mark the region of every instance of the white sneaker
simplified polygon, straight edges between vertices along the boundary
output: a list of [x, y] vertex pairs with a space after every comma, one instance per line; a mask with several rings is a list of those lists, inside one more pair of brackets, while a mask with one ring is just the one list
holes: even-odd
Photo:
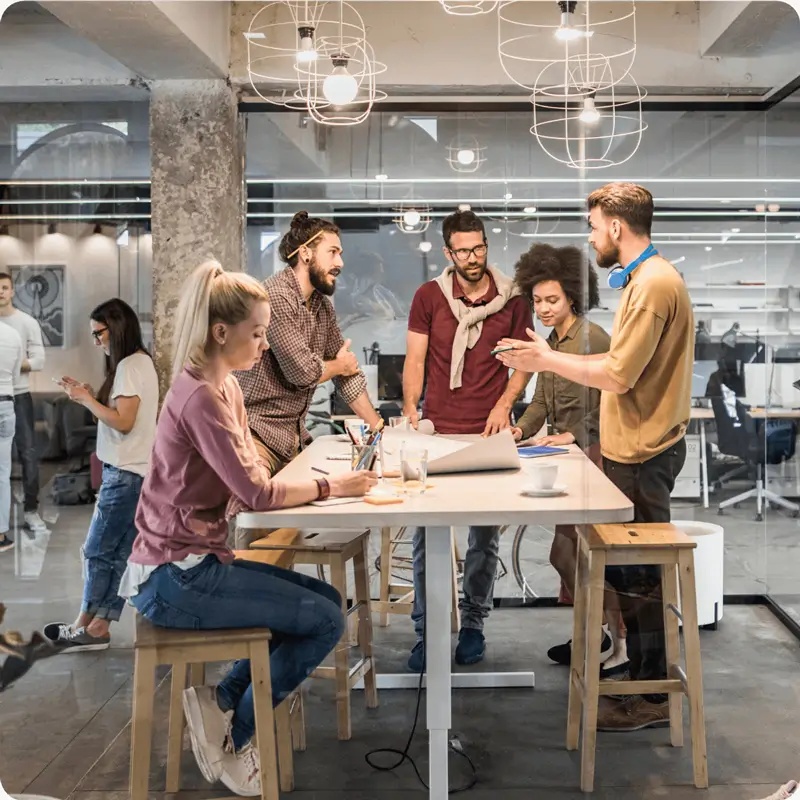
[[24, 525], [33, 531], [46, 531], [47, 527], [45, 523], [36, 511], [24, 512]]
[[764, 800], [787, 800], [790, 798], [800, 798], [800, 784], [796, 781], [792, 780], [783, 786], [774, 793], [763, 799]]
[[182, 701], [194, 755], [204, 778], [211, 784], [220, 779], [222, 771], [222, 763], [226, 756], [224, 749], [232, 711], [223, 712], [217, 704], [214, 688], [209, 686], [187, 688], [183, 693]]
[[229, 790], [240, 796], [257, 796], [261, 795], [260, 761], [258, 752], [252, 743], [248, 743], [240, 752], [225, 752], [222, 764], [221, 781]]

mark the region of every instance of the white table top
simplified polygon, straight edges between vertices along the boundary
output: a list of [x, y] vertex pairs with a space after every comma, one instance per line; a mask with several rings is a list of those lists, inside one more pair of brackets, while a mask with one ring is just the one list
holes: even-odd
[[[514, 525], [537, 524], [541, 525], [626, 522], [633, 518], [633, 505], [577, 447], [572, 446], [569, 453], [550, 457], [522, 460], [522, 469], [514, 471], [429, 476], [428, 483], [433, 487], [421, 495], [404, 496], [402, 504], [376, 505], [360, 502], [331, 506], [305, 506], [258, 513], [241, 513], [236, 523], [241, 528], [316, 527], [333, 528], [423, 526]], [[310, 468], [315, 466], [334, 474], [348, 471], [350, 462], [326, 459], [329, 454], [348, 454], [351, 448], [330, 435], [317, 439], [276, 476], [278, 480], [293, 481], [310, 480], [320, 475]], [[565, 495], [547, 498], [526, 497], [520, 493], [523, 486], [530, 483], [525, 476], [536, 464], [559, 464], [557, 483], [567, 485]]]

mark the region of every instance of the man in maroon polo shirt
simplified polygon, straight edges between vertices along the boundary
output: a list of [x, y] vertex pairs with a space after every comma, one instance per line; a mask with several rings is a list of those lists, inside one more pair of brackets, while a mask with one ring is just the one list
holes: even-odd
[[[452, 262], [439, 277], [420, 286], [414, 297], [409, 316], [405, 365], [403, 375], [404, 411], [416, 428], [419, 421], [418, 404], [427, 378], [422, 413], [441, 434], [493, 434], [510, 426], [510, 411], [531, 377], [529, 373], [496, 368], [497, 360], [491, 353], [500, 332], [523, 334], [533, 324], [530, 303], [518, 293], [511, 279], [487, 264], [488, 248], [483, 223], [472, 211], [458, 211], [443, 220], [444, 255]], [[461, 626], [455, 659], [459, 665], [479, 663], [485, 652], [483, 626], [490, 609], [499, 549], [499, 530], [495, 527], [471, 527], [464, 569], [463, 596], [460, 602]], [[413, 550], [415, 600], [412, 614], [417, 640], [408, 662], [409, 670], [420, 673], [424, 667], [425, 563], [424, 527], [416, 529]]]

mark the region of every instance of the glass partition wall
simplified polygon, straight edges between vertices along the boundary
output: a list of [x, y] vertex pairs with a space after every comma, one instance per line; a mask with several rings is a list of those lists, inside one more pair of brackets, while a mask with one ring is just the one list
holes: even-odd
[[[626, 163], [581, 174], [546, 155], [531, 132], [530, 112], [376, 112], [361, 126], [346, 128], [318, 126], [302, 113], [248, 112], [248, 255], [250, 271], [264, 277], [281, 268], [276, 245], [297, 210], [333, 219], [342, 230], [345, 264], [334, 301], [345, 334], [363, 363], [375, 354], [403, 357], [410, 302], [420, 284], [441, 274], [449, 262], [442, 251], [441, 220], [457, 208], [469, 207], [485, 220], [491, 263], [510, 276], [520, 255], [537, 242], [583, 247], [593, 263], [595, 254], [587, 247], [586, 192], [613, 180], [633, 180], [650, 188], [657, 202], [652, 241], [682, 274], [693, 302], [697, 332], [693, 386], [693, 417], [687, 440], [687, 460], [673, 493], [672, 519], [722, 526], [725, 539], [724, 592], [728, 597], [789, 596], [792, 570], [779, 547], [793, 553], [798, 524], [791, 511], [763, 501], [760, 516], [756, 495], [719, 509], [719, 505], [757, 487], [759, 475], [795, 502], [800, 494], [793, 458], [781, 464], [768, 463], [766, 428], [771, 427], [780, 388], [782, 407], [800, 406], [788, 388], [797, 378], [797, 361], [784, 366], [771, 356], [800, 345], [797, 245], [800, 240], [800, 167], [786, 155], [795, 146], [789, 105], [766, 114], [735, 111], [647, 111], [640, 147]], [[504, 533], [497, 596], [508, 599], [554, 598], [560, 581], [548, 562], [552, 533], [531, 525], [523, 540], [524, 582], [513, 576], [521, 551], [513, 552], [514, 531]], [[743, 434], [736, 418], [733, 439], [714, 417], [722, 410], [709, 395], [724, 396], [720, 387], [759, 417]], [[589, 318], [610, 332], [619, 294], [605, 285], [605, 273], [600, 269], [600, 303]], [[528, 401], [534, 392], [534, 379], [525, 394]], [[618, 143], [620, 155], [629, 143]], [[537, 320], [537, 332], [548, 334]]]

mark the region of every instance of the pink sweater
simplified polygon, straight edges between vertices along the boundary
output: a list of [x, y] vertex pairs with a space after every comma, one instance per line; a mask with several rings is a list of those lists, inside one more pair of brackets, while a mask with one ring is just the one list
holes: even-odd
[[282, 506], [286, 492], [285, 485], [272, 480], [259, 458], [249, 431], [241, 390], [236, 379], [230, 375], [219, 390], [187, 369], [177, 377], [167, 395], [160, 415], [148, 473], [143, 485], [136, 515], [138, 533], [130, 558], [131, 562], [146, 565], [157, 565], [180, 561], [192, 554], [215, 553], [223, 563], [234, 559], [226, 542], [228, 534], [226, 508], [233, 495], [243, 505], [255, 511], [263, 511]]

